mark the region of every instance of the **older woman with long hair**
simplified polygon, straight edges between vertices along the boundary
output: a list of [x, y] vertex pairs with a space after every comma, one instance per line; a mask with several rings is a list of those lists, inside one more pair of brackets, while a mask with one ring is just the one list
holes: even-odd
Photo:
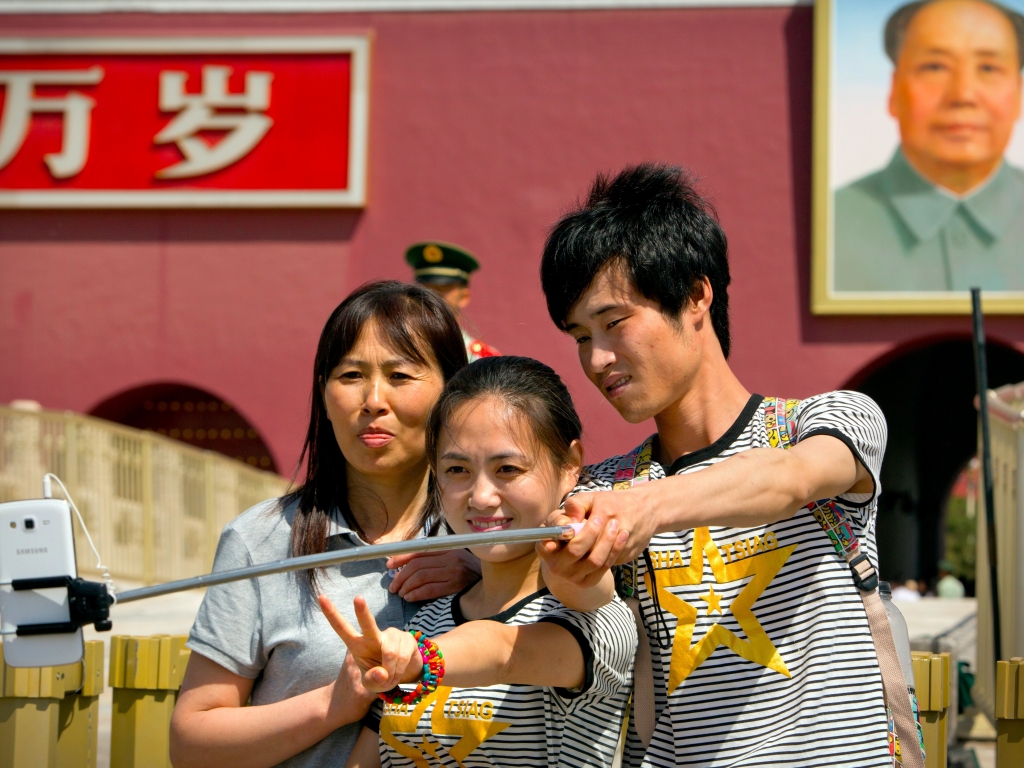
[[[381, 625], [401, 627], [415, 612], [419, 601], [456, 593], [479, 577], [479, 563], [465, 552], [393, 558], [269, 576], [212, 587], [205, 596], [188, 641], [192, 653], [171, 724], [171, 755], [174, 766], [343, 766], [360, 732], [359, 722], [375, 697], [360, 685], [360, 673], [317, 605], [318, 594], [327, 595], [337, 606], [352, 606], [354, 596], [362, 596]], [[303, 451], [307, 468], [303, 484], [287, 496], [252, 507], [225, 527], [218, 546], [214, 571], [338, 549], [431, 535], [425, 513], [430, 479], [425, 451], [425, 423], [447, 380], [466, 364], [465, 348], [456, 318], [441, 298], [426, 288], [389, 281], [368, 284], [355, 291], [333, 311], [322, 332], [314, 363], [310, 421]]]

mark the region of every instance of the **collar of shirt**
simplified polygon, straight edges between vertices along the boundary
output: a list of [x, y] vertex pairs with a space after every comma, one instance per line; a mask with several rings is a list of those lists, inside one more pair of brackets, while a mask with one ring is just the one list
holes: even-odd
[[918, 173], [907, 161], [901, 149], [898, 149], [883, 173], [883, 184], [890, 201], [901, 219], [919, 241], [931, 240], [959, 209], [963, 209], [971, 220], [993, 240], [998, 240], [1018, 213], [1014, 205], [1015, 196], [1007, 193], [1016, 182], [1012, 170], [1003, 161], [996, 173], [977, 191], [964, 198], [958, 198], [941, 190]]
[[[337, 536], [341, 537], [352, 546], [369, 546], [370, 544], [364, 540], [354, 531], [348, 526], [339, 510], [336, 507], [329, 516], [328, 521], [328, 538]], [[413, 539], [418, 539], [426, 537], [427, 531], [421, 527]], [[442, 529], [439, 535], [443, 535], [447, 532]]]
[[367, 546], [367, 543], [361, 539], [357, 533], [347, 526], [339, 510], [335, 508], [328, 518], [328, 537], [332, 537], [339, 536], [343, 538], [352, 546]]

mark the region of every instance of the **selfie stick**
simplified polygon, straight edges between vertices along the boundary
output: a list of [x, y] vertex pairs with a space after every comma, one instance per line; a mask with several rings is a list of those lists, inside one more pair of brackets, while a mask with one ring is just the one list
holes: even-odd
[[459, 535], [439, 536], [360, 547], [292, 558], [241, 568], [222, 571], [200, 576], [127, 591], [115, 595], [117, 604], [178, 592], [280, 573], [390, 557], [404, 554], [451, 550], [460, 548], [571, 539], [583, 527], [582, 523], [563, 526], [509, 530]]

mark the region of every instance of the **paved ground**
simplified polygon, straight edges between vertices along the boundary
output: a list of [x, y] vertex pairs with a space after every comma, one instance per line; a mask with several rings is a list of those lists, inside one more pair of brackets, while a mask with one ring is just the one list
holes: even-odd
[[954, 645], [954, 653], [962, 660], [968, 661], [974, 666], [976, 662], [975, 640], [976, 630], [975, 618], [977, 609], [975, 598], [966, 598], [957, 600], [933, 598], [924, 598], [920, 601], [907, 603], [901, 602], [895, 604], [905, 618], [912, 643], [926, 639], [940, 637]]

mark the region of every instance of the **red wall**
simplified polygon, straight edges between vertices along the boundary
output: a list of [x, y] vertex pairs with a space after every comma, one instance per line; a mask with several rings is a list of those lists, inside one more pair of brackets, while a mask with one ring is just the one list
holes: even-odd
[[[330, 310], [357, 284], [375, 277], [408, 278], [402, 255], [405, 245], [429, 237], [457, 242], [478, 254], [483, 262], [468, 315], [486, 340], [505, 352], [532, 355], [554, 366], [569, 381], [586, 423], [591, 459], [630, 448], [651, 426], [626, 426], [580, 373], [573, 345], [547, 319], [536, 270], [546, 230], [586, 188], [594, 173], [653, 158], [690, 167], [714, 201], [730, 239], [732, 266], [733, 367], [750, 390], [799, 397], [840, 386], [877, 358], [923, 337], [969, 331], [968, 318], [816, 318], [808, 311], [812, 10], [804, 7], [775, 9], [266, 15], [96, 15], [3, 17], [4, 36], [68, 34], [322, 34], [369, 28], [376, 34], [372, 60], [369, 203], [364, 212], [0, 212], [0, 402], [31, 397], [50, 407], [85, 411], [118, 391], [151, 382], [177, 381], [207, 389], [231, 402], [262, 432], [282, 469], [292, 466], [301, 444], [317, 335]], [[988, 333], [1024, 349], [1024, 318], [993, 318]]]

